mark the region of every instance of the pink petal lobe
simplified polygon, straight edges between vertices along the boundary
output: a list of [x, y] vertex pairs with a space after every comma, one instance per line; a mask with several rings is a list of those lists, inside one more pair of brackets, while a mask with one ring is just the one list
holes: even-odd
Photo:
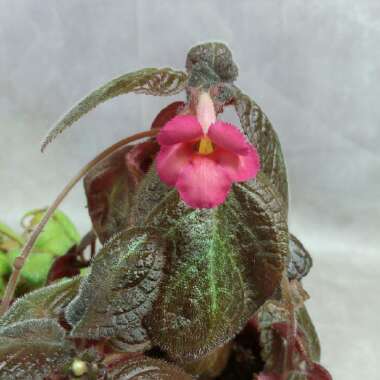
[[203, 134], [202, 128], [198, 121], [196, 117], [192, 115], [180, 115], [175, 117], [166, 123], [160, 131], [157, 136], [157, 141], [161, 146], [166, 145], [172, 145], [177, 143], [190, 141], [201, 137]]
[[175, 186], [179, 174], [183, 169], [190, 161], [193, 153], [191, 146], [183, 143], [173, 144], [175, 145], [166, 146], [162, 146], [156, 158], [156, 168], [159, 176], [161, 180], [165, 183], [170, 186]]
[[225, 150], [219, 148], [213, 153], [213, 157], [217, 163], [223, 167], [230, 177], [233, 182], [237, 182], [246, 181], [254, 178], [257, 174], [260, 169], [260, 163], [259, 156], [255, 148], [249, 146], [248, 151], [246, 155], [241, 155], [235, 154]]
[[180, 194], [182, 200], [192, 208], [212, 208], [217, 206], [224, 202], [231, 187], [231, 181], [227, 172], [219, 165], [210, 158], [203, 156], [194, 156], [190, 163], [186, 166], [180, 174], [177, 181], [176, 186]]
[[207, 136], [218, 146], [231, 152], [241, 155], [247, 154], [250, 146], [245, 137], [239, 130], [239, 129], [231, 124], [219, 120], [212, 124], [209, 129]]

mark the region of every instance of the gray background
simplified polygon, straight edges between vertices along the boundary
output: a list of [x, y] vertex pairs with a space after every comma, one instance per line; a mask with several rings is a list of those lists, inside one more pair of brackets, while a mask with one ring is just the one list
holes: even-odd
[[[54, 121], [74, 103], [91, 90], [115, 76], [145, 66], [169, 66], [183, 68], [186, 51], [196, 43], [214, 39], [228, 42], [240, 67], [239, 85], [261, 105], [272, 121], [279, 134], [287, 161], [291, 194], [290, 227], [314, 255], [315, 266], [304, 283], [312, 298], [307, 303], [319, 332], [323, 349], [322, 361], [331, 371], [335, 379], [378, 379], [380, 370], [379, 323], [380, 304], [378, 299], [380, 224], [379, 218], [380, 160], [378, 155], [380, 109], [379, 104], [380, 4], [378, 0], [343, 0], [177, 1], [21, 0], [0, 0], [0, 218], [16, 228], [23, 211], [49, 204], [67, 181], [93, 156], [112, 143], [134, 132], [146, 129], [157, 111], [171, 99], [126, 96], [102, 105], [59, 138], [43, 155], [39, 151], [40, 141]], [[82, 188], [78, 186], [65, 202], [63, 208], [78, 224], [83, 233], [89, 228]]]

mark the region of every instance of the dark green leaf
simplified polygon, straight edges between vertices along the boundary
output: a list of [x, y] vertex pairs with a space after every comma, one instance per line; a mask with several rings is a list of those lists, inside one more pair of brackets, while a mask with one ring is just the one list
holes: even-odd
[[209, 352], [232, 338], [241, 330], [252, 315], [272, 294], [279, 285], [288, 254], [288, 236], [286, 218], [282, 212], [281, 205], [263, 176], [259, 176], [256, 181], [235, 185], [226, 202], [216, 209], [202, 209], [192, 210], [179, 200], [176, 192], [171, 192], [160, 205], [155, 208], [146, 223], [161, 229], [168, 239], [172, 239], [176, 248], [172, 255], [172, 261], [168, 277], [164, 281], [163, 288], [152, 312], [146, 319], [149, 335], [153, 342], [179, 359], [194, 359]]
[[145, 220], [150, 212], [158, 206], [163, 199], [177, 194], [177, 191], [166, 186], [159, 178], [154, 165], [152, 166], [139, 185], [136, 191], [133, 201], [133, 207], [131, 208], [130, 223], [137, 226], [145, 226]]
[[114, 338], [113, 343], [125, 351], [130, 350], [137, 351], [149, 346], [149, 339], [143, 325], [143, 318], [151, 311], [152, 305], [158, 294], [163, 275], [163, 271], [166, 260], [167, 248], [165, 243], [155, 230], [147, 228], [143, 229], [131, 229], [118, 234], [110, 240], [96, 256], [92, 265], [90, 274], [81, 287], [78, 297], [68, 306], [66, 313], [67, 320], [73, 325], [72, 336], [96, 339], [104, 337]]
[[151, 95], [173, 95], [183, 90], [187, 81], [187, 76], [184, 72], [166, 68], [159, 69], [155, 68], [148, 68], [125, 74], [112, 80], [94, 91], [87, 96], [69, 111], [53, 128], [48, 134], [42, 145], [42, 150], [61, 133], [84, 115], [101, 103], [123, 94], [134, 93], [141, 93]]
[[54, 321], [46, 319], [40, 320], [30, 320], [17, 323], [5, 327], [0, 330], [0, 380], [20, 379], [21, 380], [42, 380], [52, 372], [61, 370], [72, 361], [73, 353], [73, 349], [71, 345], [65, 341], [65, 330]]
[[108, 371], [108, 375], [114, 380], [189, 380], [194, 379], [190, 375], [185, 373], [182, 369], [172, 364], [167, 363], [161, 360], [146, 358], [132, 359], [127, 362], [117, 366]]
[[34, 291], [27, 294], [21, 298], [17, 299], [15, 303], [11, 306], [7, 313], [0, 319], [0, 326], [7, 325], [18, 322], [31, 319], [58, 319], [66, 306], [75, 296], [77, 294], [81, 278], [77, 277], [67, 280], [63, 280], [46, 287]]
[[238, 90], [235, 100], [235, 107], [241, 123], [242, 129], [251, 143], [257, 148], [260, 158], [261, 170], [269, 179], [275, 190], [281, 195], [284, 209], [286, 213], [288, 209], [288, 187], [286, 167], [280, 143], [277, 135], [270, 122], [259, 106], [248, 96]]

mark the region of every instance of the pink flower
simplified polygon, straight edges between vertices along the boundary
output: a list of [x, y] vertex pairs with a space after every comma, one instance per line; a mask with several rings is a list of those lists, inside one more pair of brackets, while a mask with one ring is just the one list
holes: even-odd
[[232, 183], [250, 180], [255, 177], [260, 167], [258, 155], [254, 147], [247, 142], [243, 134], [233, 125], [217, 120], [213, 102], [209, 94], [205, 92], [200, 95], [196, 110], [196, 116], [190, 115], [178, 115], [165, 124], [157, 136], [157, 140], [161, 148], [157, 156], [156, 165], [160, 179], [168, 185], [178, 189], [181, 199], [192, 208], [211, 208], [223, 204], [231, 188]]

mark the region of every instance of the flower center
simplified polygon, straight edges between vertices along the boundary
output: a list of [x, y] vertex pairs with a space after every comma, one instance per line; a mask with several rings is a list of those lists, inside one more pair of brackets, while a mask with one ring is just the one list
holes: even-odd
[[210, 138], [206, 136], [205, 136], [203, 137], [202, 137], [199, 143], [198, 152], [202, 155], [206, 155], [211, 154], [214, 150], [213, 144]]

